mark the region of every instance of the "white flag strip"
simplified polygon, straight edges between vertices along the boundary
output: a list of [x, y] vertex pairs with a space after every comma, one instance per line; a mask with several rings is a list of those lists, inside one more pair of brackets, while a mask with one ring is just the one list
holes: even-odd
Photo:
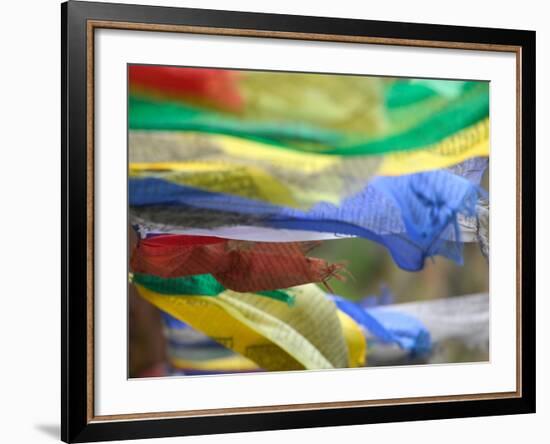
[[151, 235], [164, 234], [172, 234], [202, 236], [217, 237], [227, 239], [260, 242], [294, 242], [338, 239], [342, 238], [355, 237], [350, 235], [334, 233], [328, 233], [312, 231], [296, 230], [278, 229], [266, 227], [244, 226], [230, 226], [218, 227], [210, 229], [193, 228], [185, 229], [163, 225], [149, 224], [138, 224], [138, 230], [140, 237], [144, 238]]
[[[216, 227], [211, 229], [205, 228], [182, 228], [165, 224], [157, 224], [144, 221], [137, 218], [133, 220], [138, 224], [136, 226], [141, 238], [143, 238], [154, 235], [165, 234], [173, 234], [203, 236], [217, 237], [227, 239], [260, 242], [299, 242], [304, 241], [327, 240], [357, 237], [348, 234], [315, 232], [317, 231], [296, 230], [278, 229], [266, 227], [261, 227], [241, 225]], [[478, 238], [475, 231], [470, 223], [461, 224], [461, 241], [466, 242], [478, 242]]]
[[[489, 294], [483, 293], [426, 301], [387, 305], [369, 308], [370, 313], [381, 313], [395, 311], [410, 315], [421, 321], [430, 333], [433, 346], [433, 352], [437, 354], [438, 346], [446, 341], [453, 340], [468, 348], [487, 351], [489, 346], [489, 327], [490, 305]], [[411, 358], [407, 352], [392, 344], [385, 345], [378, 342], [377, 344], [369, 343], [369, 353], [368, 357], [369, 363], [376, 365], [388, 365], [398, 363], [406, 364], [411, 362]], [[367, 341], [374, 338], [367, 333]]]

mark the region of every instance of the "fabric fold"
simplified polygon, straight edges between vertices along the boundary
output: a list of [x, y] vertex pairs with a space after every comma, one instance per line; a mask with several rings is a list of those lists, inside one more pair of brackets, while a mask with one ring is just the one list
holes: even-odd
[[342, 279], [340, 272], [343, 268], [343, 264], [330, 264], [324, 260], [306, 255], [309, 251], [317, 246], [319, 242], [285, 243], [275, 243], [235, 241], [213, 238], [205, 238], [194, 236], [166, 235], [141, 240], [133, 251], [130, 263], [133, 271], [167, 278], [187, 276], [210, 273], [225, 288], [241, 292], [256, 292], [291, 287], [309, 283], [324, 283], [332, 277]]
[[[248, 225], [290, 230], [303, 230], [364, 237], [384, 245], [401, 268], [412, 271], [421, 269], [427, 256], [442, 255], [456, 261], [461, 262], [460, 231], [457, 220], [459, 214], [475, 216], [477, 200], [483, 193], [479, 186], [465, 178], [443, 170], [400, 176], [383, 176], [373, 179], [365, 189], [345, 200], [338, 206], [322, 201], [306, 211], [274, 205], [265, 202], [219, 193], [213, 193], [186, 186], [174, 184], [157, 178], [130, 179], [129, 198], [133, 223], [160, 223], [181, 228], [210, 228], [223, 226]], [[482, 164], [487, 165], [486, 159], [479, 159]]]

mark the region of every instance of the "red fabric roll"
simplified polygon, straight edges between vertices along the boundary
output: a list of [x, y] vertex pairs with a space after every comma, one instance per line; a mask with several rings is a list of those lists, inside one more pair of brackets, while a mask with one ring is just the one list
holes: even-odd
[[267, 243], [229, 240], [209, 237], [177, 235], [168, 235], [141, 240], [133, 252], [131, 260], [131, 268], [136, 272], [155, 275], [167, 278], [211, 273], [225, 288], [240, 292], [254, 292], [280, 289], [315, 282], [325, 282], [332, 277], [343, 279], [338, 272], [343, 269], [343, 264], [329, 264], [324, 260], [305, 255], [320, 242]]

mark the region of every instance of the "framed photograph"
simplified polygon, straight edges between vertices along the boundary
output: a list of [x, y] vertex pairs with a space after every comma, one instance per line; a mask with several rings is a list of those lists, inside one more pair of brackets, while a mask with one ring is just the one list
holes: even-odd
[[68, 443], [525, 413], [535, 412], [535, 32], [527, 31], [69, 1], [62, 6], [62, 439]]

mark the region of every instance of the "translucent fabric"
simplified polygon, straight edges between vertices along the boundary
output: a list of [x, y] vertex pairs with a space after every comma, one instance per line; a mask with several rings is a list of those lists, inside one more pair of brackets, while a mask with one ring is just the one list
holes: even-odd
[[195, 236], [169, 235], [140, 240], [132, 253], [130, 264], [133, 272], [150, 274], [166, 278], [210, 274], [224, 287], [238, 292], [253, 292], [280, 289], [310, 283], [325, 282], [333, 277], [341, 278], [338, 272], [343, 268], [343, 264], [329, 264], [324, 260], [309, 256], [306, 254], [320, 243], [277, 243], [236, 241]]
[[331, 297], [334, 301], [339, 309], [346, 313], [367, 331], [378, 341], [383, 344], [396, 344], [404, 350], [408, 352], [412, 355], [420, 355], [427, 354], [431, 348], [431, 343], [430, 334], [426, 327], [416, 318], [401, 312], [398, 309], [382, 311], [372, 309], [368, 309], [355, 302], [347, 300], [339, 296], [332, 295]]
[[[159, 100], [155, 95], [134, 94], [130, 100], [129, 113], [130, 129], [157, 130], [180, 130], [232, 135], [253, 140], [260, 140], [291, 149], [321, 151], [326, 153], [342, 155], [356, 155], [377, 154], [426, 148], [487, 117], [489, 106], [488, 82], [474, 82], [431, 81], [422, 83], [399, 80], [384, 82], [379, 78], [363, 76], [349, 76], [291, 73], [220, 71], [208, 87], [200, 86], [203, 95], [185, 100], [186, 91], [197, 87], [196, 82], [182, 82], [183, 100], [175, 91], [170, 101]], [[225, 87], [232, 100], [228, 100], [220, 93], [220, 103], [228, 108], [225, 113], [201, 106], [213, 100], [211, 91], [217, 90], [216, 81]], [[180, 69], [182, 78], [198, 78], [203, 72], [205, 79], [213, 78], [212, 70], [203, 70], [192, 68], [168, 68], [174, 76]], [[138, 91], [143, 84], [131, 81], [131, 91]], [[166, 89], [160, 74], [157, 89]], [[231, 84], [227, 86], [227, 78], [233, 79]], [[418, 94], [419, 87], [425, 93]], [[148, 67], [157, 71], [162, 68]]]
[[489, 155], [489, 125], [486, 119], [451, 136], [432, 146], [428, 146], [423, 149], [380, 156], [356, 156], [350, 157], [282, 150], [267, 144], [229, 136], [194, 133], [145, 131], [132, 131], [129, 136], [130, 156], [129, 173], [131, 177], [156, 177], [210, 191], [222, 192], [265, 201], [276, 204], [306, 209], [318, 201], [337, 203], [362, 189], [374, 175], [399, 175], [450, 167], [471, 158]]
[[366, 348], [365, 337], [358, 325], [347, 315], [338, 309], [316, 285], [308, 285], [287, 289], [295, 299], [295, 304], [291, 306], [280, 301], [248, 293], [238, 293], [227, 290], [214, 297], [194, 295], [158, 293], [135, 282], [137, 290], [142, 297], [159, 308], [250, 360], [263, 369], [272, 370], [325, 369], [363, 366], [365, 362]]
[[[460, 229], [457, 222], [458, 215], [475, 216], [477, 199], [483, 192], [476, 184], [465, 178], [445, 170], [391, 177], [377, 177], [362, 191], [345, 200], [338, 206], [325, 202], [320, 202], [307, 211], [273, 205], [263, 202], [220, 193], [212, 193], [154, 178], [130, 179], [129, 196], [133, 224], [152, 222], [180, 228], [207, 228], [237, 225], [252, 225], [291, 230], [299, 230], [334, 233], [364, 237], [380, 243], [387, 247], [395, 261], [401, 268], [413, 271], [422, 268], [426, 257], [441, 255], [460, 262]], [[481, 168], [468, 168], [477, 180]], [[486, 165], [486, 159], [480, 159], [478, 163]]]

